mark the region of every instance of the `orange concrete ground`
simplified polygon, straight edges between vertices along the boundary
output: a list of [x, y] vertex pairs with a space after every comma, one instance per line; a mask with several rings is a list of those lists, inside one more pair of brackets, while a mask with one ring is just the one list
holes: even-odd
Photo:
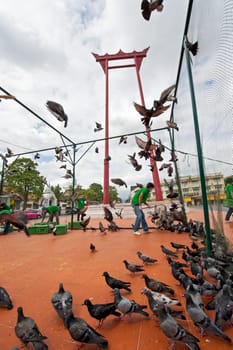
[[[53, 293], [58, 290], [59, 282], [63, 282], [65, 289], [70, 290], [73, 296], [73, 306], [74, 314], [83, 318], [93, 327], [97, 326], [97, 321], [89, 316], [86, 306], [82, 306], [84, 299], [92, 297], [92, 303], [102, 303], [114, 301], [111, 290], [106, 284], [102, 273], [107, 270], [113, 277], [132, 282], [132, 294], [125, 292], [123, 295], [139, 303], [148, 305], [146, 297], [140, 293], [145, 285], [140, 273], [133, 276], [125, 268], [122, 260], [126, 259], [130, 262], [141, 263], [135, 252], [139, 250], [148, 255], [158, 259], [157, 264], [145, 266], [145, 271], [149, 276], [167, 283], [176, 290], [176, 297], [181, 301], [183, 310], [185, 307], [182, 287], [178, 286], [175, 280], [170, 273], [170, 268], [160, 248], [161, 243], [171, 249], [170, 241], [191, 244], [190, 239], [186, 233], [179, 234], [152, 229], [150, 234], [135, 237], [130, 229], [122, 229], [117, 232], [109, 232], [104, 236], [98, 230], [85, 232], [78, 230], [68, 231], [67, 235], [55, 236], [51, 234], [33, 235], [29, 238], [22, 232], [15, 231], [6, 236], [0, 236], [1, 249], [0, 254], [0, 285], [6, 288], [12, 299], [14, 306], [13, 310], [0, 309], [0, 350], [9, 350], [14, 346], [21, 345], [14, 332], [17, 316], [17, 307], [22, 305], [25, 315], [34, 318], [43, 334], [49, 337], [46, 341], [50, 350], [77, 350], [77, 343], [73, 342], [68, 332], [54, 310], [50, 301]], [[121, 350], [125, 349], [136, 350], [168, 349], [169, 342], [160, 329], [157, 321], [148, 307], [150, 319], [136, 314], [122, 321], [112, 315], [106, 319], [100, 331], [109, 341], [109, 350]], [[225, 342], [209, 336], [201, 338], [197, 330], [189, 319], [186, 312], [187, 321], [181, 321], [183, 326], [200, 338], [200, 346], [201, 350], [217, 349], [226, 350], [232, 347]], [[130, 227], [135, 219], [115, 219], [119, 226]], [[233, 223], [226, 223], [225, 231], [229, 238], [233, 232]], [[200, 217], [200, 212], [191, 210], [188, 216], [194, 219]], [[89, 246], [90, 242], [94, 243], [98, 251], [94, 253], [90, 253]], [[92, 219], [90, 226], [98, 227], [99, 219]], [[226, 332], [233, 340], [233, 328], [227, 328]], [[97, 349], [96, 345], [85, 345], [84, 349]], [[179, 344], [174, 349], [181, 350], [187, 348]], [[103, 224], [107, 225], [106, 221], [102, 219]]]

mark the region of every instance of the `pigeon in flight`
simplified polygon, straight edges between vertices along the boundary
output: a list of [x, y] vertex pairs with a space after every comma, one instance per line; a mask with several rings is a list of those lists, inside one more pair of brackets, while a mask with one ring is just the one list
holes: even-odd
[[127, 185], [122, 179], [118, 178], [111, 178], [111, 182], [120, 186], [125, 186], [127, 189]]
[[40, 156], [38, 152], [34, 155], [34, 157], [35, 161], [36, 159], [40, 159]]
[[11, 149], [9, 148], [7, 148], [7, 153], [5, 155], [6, 158], [12, 157], [13, 155], [13, 153]]
[[134, 106], [138, 113], [142, 116], [141, 120], [144, 125], [149, 128], [150, 126], [150, 124], [151, 118], [156, 117], [160, 115], [166, 111], [170, 106], [171, 105], [165, 106], [162, 105], [155, 109], [153, 106], [151, 109], [149, 109], [147, 108], [134, 102]]
[[164, 169], [170, 168], [168, 167], [172, 164], [168, 163], [164, 163], [160, 166], [159, 171], [162, 171]]
[[140, 171], [142, 167], [142, 165], [138, 164], [137, 160], [136, 159], [136, 152], [134, 152], [133, 155], [128, 155], [130, 162], [136, 171]]
[[148, 21], [150, 20], [151, 13], [155, 10], [156, 10], [159, 12], [161, 12], [162, 11], [164, 6], [163, 5], [163, 0], [150, 0], [152, 1], [146, 0], [142, 0], [141, 5], [141, 9], [143, 18]]
[[90, 299], [85, 299], [83, 305], [86, 305], [89, 313], [91, 316], [99, 321], [98, 327], [96, 328], [100, 328], [103, 323], [103, 322], [108, 316], [113, 315], [119, 317], [121, 316], [121, 312], [120, 314], [117, 310], [116, 312], [116, 307], [114, 302], [102, 304], [93, 304]]
[[99, 153], [99, 148], [97, 146], [95, 149], [95, 153], [99, 154], [97, 153]]
[[48, 109], [59, 121], [64, 122], [64, 127], [67, 127], [68, 121], [68, 117], [65, 113], [62, 105], [56, 102], [52, 101], [47, 101], [46, 106]]
[[108, 341], [99, 333], [93, 328], [83, 319], [79, 317], [75, 317], [72, 313], [67, 316], [67, 317], [65, 321], [65, 324], [69, 331], [70, 335], [74, 340], [79, 342], [82, 344], [95, 344], [101, 348], [106, 349], [108, 346]]
[[26, 225], [25, 224], [22, 220], [18, 219], [12, 214], [11, 214], [4, 213], [0, 214], [0, 223], [10, 222], [12, 225], [16, 227], [20, 230], [24, 230], [25, 234], [29, 237], [30, 237], [30, 234], [28, 230]]
[[123, 262], [125, 265], [126, 269], [133, 273], [134, 275], [134, 273], [144, 271], [144, 269], [142, 265], [133, 264], [128, 262], [127, 260], [123, 260]]
[[9, 95], [0, 95], [0, 101], [1, 103], [1, 99], [15, 99], [15, 96]]
[[119, 145], [123, 143], [126, 144], [127, 144], [127, 136], [121, 136], [119, 141]]
[[103, 222], [99, 222], [99, 230], [101, 233], [106, 234], [107, 232], [107, 228], [104, 227], [102, 223]]
[[97, 132], [103, 130], [102, 124], [98, 122], [94, 122], [96, 123], [96, 128], [94, 128], [94, 132]]
[[175, 88], [176, 85], [171, 85], [161, 93], [159, 100], [154, 100], [153, 105], [153, 107], [156, 111], [159, 108], [164, 107], [163, 104], [169, 101], [172, 101], [177, 102], [176, 96], [175, 98], [172, 94], [172, 93]]
[[124, 289], [128, 291], [129, 292], [131, 292], [130, 286], [131, 284], [131, 282], [126, 282], [115, 278], [109, 275], [109, 273], [105, 271], [105, 272], [101, 275], [105, 277], [105, 280], [108, 286], [113, 289], [117, 288], [120, 289]]
[[122, 214], [122, 210], [123, 212], [124, 208], [122, 208], [117, 211], [115, 211], [115, 214], [121, 219], [123, 219]]
[[86, 231], [88, 225], [90, 222], [91, 218], [89, 215], [89, 217], [82, 221], [80, 221], [80, 225], [82, 226], [83, 231]]
[[6, 289], [4, 287], [0, 287], [0, 306], [1, 308], [5, 308], [9, 309], [9, 310], [13, 308], [13, 304], [11, 300], [10, 296]]
[[116, 308], [120, 311], [125, 315], [128, 314], [137, 313], [147, 317], [149, 317], [149, 314], [143, 310], [148, 307], [146, 306], [148, 305], [141, 305], [137, 303], [133, 300], [129, 300], [129, 299], [124, 297], [120, 294], [120, 290], [117, 288], [115, 288], [114, 291], [114, 300]]
[[185, 42], [187, 49], [191, 52], [193, 56], [196, 56], [198, 51], [198, 41], [197, 41], [193, 43], [188, 40], [188, 38], [186, 38]]
[[51, 302], [53, 306], [59, 317], [60, 317], [63, 321], [65, 325], [65, 318], [69, 312], [72, 312], [72, 305], [73, 299], [72, 295], [70, 291], [64, 289], [63, 283], [61, 283], [60, 282], [58, 291], [53, 294], [51, 300]]
[[168, 127], [170, 128], [177, 129], [175, 130], [179, 131], [179, 129], [176, 122], [167, 120], [166, 122]]
[[17, 321], [15, 328], [15, 333], [18, 338], [22, 341], [22, 343], [26, 345], [31, 342], [31, 343], [36, 346], [32, 347], [35, 349], [47, 350], [48, 346], [42, 341], [48, 338], [47, 337], [42, 335], [37, 325], [34, 320], [30, 317], [26, 317], [23, 312], [23, 308], [18, 306], [17, 311], [18, 314]]

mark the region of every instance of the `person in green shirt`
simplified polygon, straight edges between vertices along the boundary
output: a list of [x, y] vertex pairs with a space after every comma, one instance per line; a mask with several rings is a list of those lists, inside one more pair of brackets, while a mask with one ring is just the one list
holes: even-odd
[[[228, 200], [232, 200], [233, 203], [233, 181], [231, 179], [226, 182], [225, 192], [226, 194], [226, 199]], [[225, 221], [229, 221], [231, 216], [233, 213], [233, 206], [231, 207], [229, 207], [226, 214], [225, 219]]]
[[84, 196], [81, 194], [76, 193], [75, 198], [74, 196], [74, 201], [76, 201], [77, 215], [77, 220], [79, 221], [81, 217], [81, 221], [83, 221], [84, 217], [86, 215], [85, 211], [86, 212], [88, 208], [88, 203]]
[[[0, 214], [5, 214], [3, 213], [10, 214], [11, 214], [11, 210], [10, 206], [5, 203], [0, 203]], [[5, 235], [9, 233], [10, 226], [10, 222], [5, 222], [5, 224], [4, 229], [2, 234]]]
[[149, 182], [146, 186], [141, 188], [134, 194], [132, 199], [131, 202], [135, 212], [136, 218], [133, 228], [134, 234], [138, 235], [142, 234], [139, 231], [140, 225], [141, 225], [144, 232], [148, 232], [148, 227], [147, 222], [146, 222], [144, 213], [141, 207], [143, 203], [149, 207], [149, 203], [148, 205], [147, 200], [149, 197], [150, 193], [153, 189], [154, 187], [153, 183]]
[[57, 205], [51, 205], [47, 207], [45, 207], [43, 208], [42, 213], [43, 213], [42, 216], [42, 223], [44, 220], [47, 212], [48, 214], [49, 212], [49, 218], [48, 222], [53, 222], [54, 217], [55, 215], [56, 220], [56, 224], [59, 225], [59, 219], [60, 207]]

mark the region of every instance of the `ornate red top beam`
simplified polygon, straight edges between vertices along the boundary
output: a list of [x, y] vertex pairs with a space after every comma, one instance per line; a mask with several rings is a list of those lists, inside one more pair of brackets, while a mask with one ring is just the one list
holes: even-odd
[[[148, 47], [142, 51], [133, 51], [128, 53], [124, 52], [120, 49], [117, 54], [112, 54], [110, 55], [106, 53], [105, 55], [100, 55], [93, 53], [92, 53], [96, 60], [96, 61], [100, 63], [105, 73], [106, 66], [105, 65], [105, 61], [117, 60], [126, 59], [134, 59], [136, 58], [140, 68], [142, 60], [146, 56], [149, 49], [149, 47]], [[112, 68], [113, 68], [113, 66], [109, 67]]]

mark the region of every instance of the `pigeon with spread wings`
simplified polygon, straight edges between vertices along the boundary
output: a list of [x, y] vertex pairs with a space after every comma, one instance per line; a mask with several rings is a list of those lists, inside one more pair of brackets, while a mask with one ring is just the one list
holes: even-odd
[[120, 186], [125, 186], [127, 189], [127, 185], [122, 179], [118, 178], [111, 178], [111, 182]]
[[160, 12], [162, 11], [164, 6], [163, 5], [163, 0], [147, 1], [149, 0], [142, 0], [141, 5], [141, 7], [142, 15], [145, 20], [149, 21], [151, 14], [154, 10], [158, 10], [156, 11]]
[[56, 102], [52, 101], [47, 101], [46, 105], [48, 109], [59, 121], [64, 122], [64, 127], [67, 127], [68, 120], [68, 116], [66, 115], [64, 111], [63, 106]]
[[162, 105], [155, 109], [152, 107], [151, 109], [147, 109], [146, 107], [136, 103], [137, 102], [134, 102], [134, 106], [138, 113], [143, 116], [142, 117], [141, 120], [143, 124], [147, 127], [150, 127], [150, 122], [151, 118], [156, 117], [160, 115], [167, 110], [170, 106], [171, 105], [165, 106]]
[[173, 90], [174, 90], [176, 85], [171, 85], [171, 86], [164, 90], [161, 94], [159, 100], [154, 100], [153, 106], [155, 110], [162, 107], [166, 102], [171, 101], [177, 102], [177, 98], [176, 97], [172, 95]]

